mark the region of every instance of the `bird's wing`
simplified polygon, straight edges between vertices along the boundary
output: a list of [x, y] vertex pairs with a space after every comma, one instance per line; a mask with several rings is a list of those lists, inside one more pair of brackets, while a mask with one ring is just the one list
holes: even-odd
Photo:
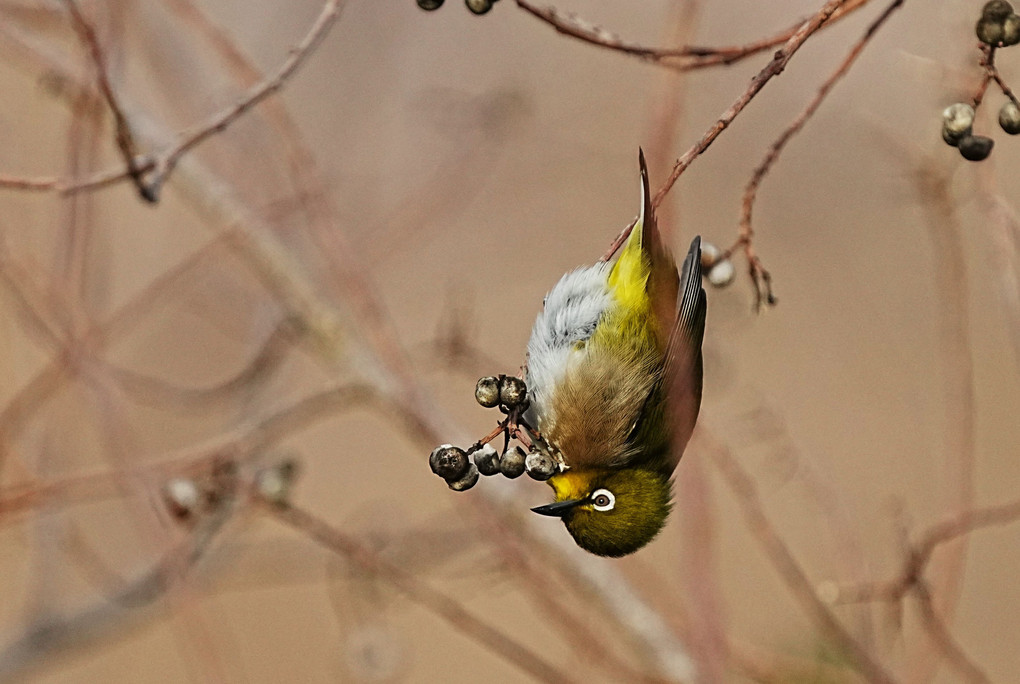
[[[643, 153], [639, 153], [643, 204], [639, 221], [641, 229], [641, 243], [650, 265], [646, 289], [657, 324], [656, 330], [664, 356], [663, 375], [646, 398], [639, 422], [632, 428], [632, 439], [645, 443], [646, 455], [661, 454], [652, 457], [664, 473], [671, 474], [690, 439], [699, 413], [702, 393], [702, 345], [707, 305], [706, 296], [701, 284], [701, 242], [699, 236], [693, 240], [678, 277], [675, 261], [659, 230], [651, 201], [648, 176]], [[669, 437], [661, 436], [663, 421]]]
[[701, 279], [701, 240], [699, 235], [692, 242], [683, 263], [680, 278], [680, 289], [675, 312], [675, 323], [667, 341], [663, 379], [672, 431], [672, 466], [678, 462], [693, 432], [699, 413], [702, 395], [703, 375], [702, 341], [704, 337], [707, 302]]

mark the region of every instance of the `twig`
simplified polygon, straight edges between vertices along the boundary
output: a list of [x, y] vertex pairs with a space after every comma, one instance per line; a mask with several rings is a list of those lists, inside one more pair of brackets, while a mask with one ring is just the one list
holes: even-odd
[[96, 69], [99, 88], [114, 117], [116, 141], [127, 167], [127, 176], [133, 180], [142, 198], [149, 202], [156, 202], [158, 198], [154, 187], [145, 180], [139, 161], [136, 142], [127, 118], [119, 102], [110, 79], [104, 53], [94, 29], [81, 10], [77, 0], [63, 0], [72, 18], [75, 29], [88, 48], [93, 63]]
[[754, 250], [753, 241], [752, 210], [760, 183], [778, 159], [786, 145], [802, 128], [822, 103], [836, 83], [846, 74], [877, 31], [902, 4], [904, 0], [893, 0], [877, 18], [870, 24], [862, 37], [855, 43], [842, 62], [820, 87], [814, 98], [772, 144], [764, 158], [753, 172], [743, 194], [738, 238], [734, 244], [719, 256], [719, 260], [730, 258], [736, 249], [743, 247], [755, 293], [756, 308], [760, 309], [762, 305], [772, 305], [776, 302], [771, 289], [771, 277]]
[[1001, 76], [995, 63], [996, 47], [981, 43], [980, 48], [982, 54], [979, 65], [982, 69], [982, 79], [971, 98], [971, 104], [975, 109], [981, 104], [991, 82], [995, 82], [1005, 96], [1009, 98], [1015, 105], [1020, 106], [1020, 101]]
[[385, 580], [411, 600], [439, 616], [455, 629], [513, 665], [541, 681], [566, 683], [576, 681], [560, 669], [515, 639], [509, 634], [473, 615], [463, 608], [459, 602], [434, 589], [405, 570], [387, 562], [365, 545], [310, 513], [297, 508], [267, 508], [275, 518], [323, 546], [343, 556], [373, 575]]
[[[740, 46], [707, 47], [685, 46], [674, 48], [659, 48], [644, 46], [624, 41], [615, 34], [581, 19], [572, 13], [562, 13], [554, 7], [539, 7], [526, 0], [516, 0], [518, 7], [554, 28], [557, 32], [594, 46], [619, 52], [681, 72], [714, 66], [729, 65], [782, 44], [788, 40], [807, 19], [801, 20], [774, 35]], [[865, 5], [871, 0], [851, 0], [831, 15], [831, 21], [840, 18]]]
[[837, 10], [849, 0], [829, 0], [810, 20], [802, 24], [776, 53], [770, 62], [751, 81], [748, 87], [737, 99], [703, 135], [700, 139], [677, 160], [668, 179], [652, 198], [652, 208], [657, 208], [679, 177], [701, 153], [705, 151], [768, 82], [784, 70], [790, 59], [809, 37], [828, 21]]
[[105, 170], [83, 179], [41, 178], [23, 178], [0, 175], [0, 187], [25, 190], [50, 191], [66, 194], [99, 189], [140, 174], [150, 174], [145, 187], [151, 195], [150, 201], [157, 201], [162, 186], [182, 156], [214, 134], [220, 133], [264, 99], [281, 89], [285, 83], [299, 69], [336, 22], [345, 4], [345, 0], [326, 0], [318, 17], [304, 37], [273, 74], [254, 86], [235, 104], [211, 116], [204, 122], [181, 134], [175, 144], [160, 152], [132, 162], [128, 167]]
[[152, 183], [158, 188], [176, 164], [180, 157], [211, 136], [224, 130], [231, 124], [264, 99], [281, 89], [285, 83], [302, 65], [336, 22], [346, 4], [346, 0], [327, 0], [317, 18], [300, 43], [292, 49], [289, 56], [271, 77], [252, 87], [245, 96], [234, 105], [211, 117], [204, 123], [185, 133], [174, 147], [158, 156], [155, 165], [156, 173]]

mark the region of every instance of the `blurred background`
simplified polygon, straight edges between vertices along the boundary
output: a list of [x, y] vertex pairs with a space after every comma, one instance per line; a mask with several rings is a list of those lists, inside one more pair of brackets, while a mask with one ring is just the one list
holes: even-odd
[[[938, 548], [902, 600], [853, 601], [866, 589], [902, 577], [908, 553], [932, 526], [968, 510], [1015, 501], [1020, 481], [1018, 223], [1020, 147], [994, 124], [1003, 96], [992, 86], [974, 127], [997, 140], [989, 160], [970, 164], [938, 138], [942, 108], [971, 96], [982, 79], [973, 29], [978, 2], [904, 2], [764, 178], [754, 210], [755, 250], [772, 277], [777, 305], [758, 312], [743, 253], [736, 250], [734, 283], [709, 290], [705, 393], [700, 427], [676, 472], [676, 511], [658, 540], [625, 560], [599, 560], [576, 549], [560, 523], [527, 512], [552, 495], [541, 482], [492, 478], [459, 495], [428, 471], [427, 454], [440, 441], [466, 446], [493, 428], [496, 416], [472, 399], [478, 376], [518, 371], [541, 298], [565, 271], [597, 260], [638, 211], [638, 147], [648, 154], [653, 189], [662, 186], [672, 165], [742, 92], [776, 48], [728, 65], [683, 72], [574, 40], [506, 0], [477, 17], [456, 0], [425, 13], [411, 0], [351, 0], [281, 90], [179, 158], [151, 205], [128, 179], [82, 192], [62, 192], [70, 182], [124, 166], [90, 54], [64, 1], [4, 0], [0, 4], [0, 307], [0, 579], [0, 680], [52, 682], [858, 681], [875, 677], [849, 643], [898, 681], [1008, 681], [1018, 668], [1020, 524], [982, 528]], [[321, 1], [80, 2], [140, 154], [160, 153], [275, 73], [322, 15]], [[736, 241], [743, 189], [760, 160], [886, 5], [874, 0], [815, 35], [675, 184], [660, 210], [674, 246], [696, 235], [724, 249]], [[818, 1], [575, 0], [557, 7], [640, 45], [738, 46], [779, 34], [819, 9]], [[291, 472], [280, 463], [297, 464], [289, 508], [273, 506], [270, 478]], [[1007, 84], [1020, 76], [1020, 56], [1003, 49], [996, 59]], [[39, 179], [40, 189], [16, 188], [13, 179]]]

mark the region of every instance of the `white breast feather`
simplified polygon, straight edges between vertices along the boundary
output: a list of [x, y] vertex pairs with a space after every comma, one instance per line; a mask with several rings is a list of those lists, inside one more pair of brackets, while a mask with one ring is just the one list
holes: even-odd
[[566, 370], [573, 354], [582, 353], [575, 350], [576, 343], [590, 338], [602, 314], [612, 301], [607, 283], [610, 264], [598, 264], [570, 272], [563, 276], [547, 295], [543, 310], [536, 319], [528, 345], [528, 358], [525, 378], [531, 399], [531, 407], [528, 412], [529, 419], [537, 421], [539, 430], [555, 421], [549, 405], [552, 388]]

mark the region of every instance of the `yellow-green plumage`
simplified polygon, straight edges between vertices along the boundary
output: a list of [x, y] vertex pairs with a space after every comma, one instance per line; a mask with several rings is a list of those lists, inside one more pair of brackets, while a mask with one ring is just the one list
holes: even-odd
[[[627, 555], [650, 541], [663, 526], [670, 510], [671, 476], [696, 419], [701, 393], [701, 341], [706, 303], [700, 281], [700, 243], [696, 238], [685, 262], [684, 283], [680, 282], [673, 259], [661, 242], [649, 202], [647, 174], [641, 157], [643, 203], [641, 216], [612, 265], [601, 264], [566, 275], [550, 293], [529, 342], [528, 381], [533, 400], [529, 417], [561, 457], [565, 470], [549, 479], [558, 502], [535, 511], [560, 516], [577, 543], [595, 554], [610, 556]], [[597, 510], [591, 501], [593, 492], [608, 492], [616, 499], [610, 510]]]

